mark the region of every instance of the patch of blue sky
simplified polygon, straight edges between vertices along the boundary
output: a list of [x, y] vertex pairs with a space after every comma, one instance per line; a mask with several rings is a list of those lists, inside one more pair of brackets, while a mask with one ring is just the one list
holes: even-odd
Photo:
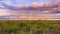
[[32, 4], [32, 2], [39, 2], [37, 3], [46, 2], [51, 2], [53, 0], [0, 0], [0, 2], [4, 2], [4, 3], [16, 6], [21, 4], [28, 5]]
[[15, 0], [17, 1], [12, 1], [11, 0], [12, 4], [17, 5], [24, 4], [25, 5], [29, 5], [33, 3], [34, 2], [40, 3], [45, 2], [52, 2], [52, 0], [24, 0], [26, 1], [22, 0], [17, 0], [19, 1]]

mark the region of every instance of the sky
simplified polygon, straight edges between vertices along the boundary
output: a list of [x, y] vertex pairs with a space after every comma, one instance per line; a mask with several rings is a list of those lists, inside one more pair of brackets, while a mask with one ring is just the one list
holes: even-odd
[[35, 1], [39, 3], [44, 2], [51, 2], [53, 0], [0, 0], [0, 2], [4, 2], [4, 3], [17, 6], [18, 5], [22, 4], [27, 5], [31, 5], [34, 1], [35, 3]]
[[[23, 14], [23, 13], [27, 13], [27, 14], [30, 13], [31, 14], [32, 13], [33, 14], [37, 13], [37, 14], [42, 14], [43, 13], [45, 14], [45, 13], [53, 13], [54, 14], [54, 13], [56, 14], [59, 13], [59, 16], [60, 16], [60, 8], [59, 8], [60, 7], [59, 4], [56, 5], [54, 5], [54, 3], [51, 4], [50, 5], [44, 8], [42, 7], [42, 8], [40, 8], [38, 7], [37, 9], [35, 7], [34, 8], [32, 6], [30, 7], [30, 6], [28, 6], [28, 5], [31, 5], [33, 2], [37, 2], [38, 3], [52, 2], [52, 0], [0, 0], [0, 2], [2, 2], [5, 3], [6, 5], [3, 5], [5, 7], [5, 9], [2, 9], [0, 8], [0, 18], [1, 16], [7, 16], [7, 15], [17, 15], [17, 14]], [[27, 11], [28, 10], [29, 12], [23, 12], [23, 10], [22, 11], [20, 11], [21, 8], [20, 7], [15, 7], [15, 6], [18, 6], [22, 4], [24, 5], [27, 5], [28, 7], [27, 8], [22, 8], [25, 9]], [[31, 12], [32, 9], [34, 9], [34, 12]], [[43, 6], [45, 6], [45, 4]], [[53, 6], [53, 8], [51, 8]], [[56, 6], [58, 6], [57, 8]], [[12, 6], [13, 8], [11, 8]], [[54, 7], [56, 7], [55, 9]], [[47, 7], [49, 7], [47, 8]], [[31, 9], [31, 8], [33, 8]], [[50, 8], [48, 9], [48, 8]], [[15, 9], [17, 9], [15, 10]], [[20, 9], [18, 10], [18, 9]], [[42, 9], [40, 10], [40, 9]], [[35, 10], [37, 10], [35, 11]], [[49, 10], [47, 11], [47, 10]], [[19, 12], [21, 12], [19, 13]], [[39, 5], [40, 5], [40, 4]], [[17, 11], [16, 10], [17, 10]], [[45, 10], [45, 11], [44, 11]], [[50, 15], [49, 15], [50, 16]], [[52, 15], [51, 16], [52, 16]]]

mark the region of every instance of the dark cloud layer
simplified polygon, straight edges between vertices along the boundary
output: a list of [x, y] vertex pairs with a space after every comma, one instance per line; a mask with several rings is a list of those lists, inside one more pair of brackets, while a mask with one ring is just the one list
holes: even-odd
[[29, 6], [22, 6], [22, 9], [21, 7], [11, 6], [4, 3], [0, 3], [1, 4], [3, 5], [5, 9], [17, 11], [24, 11], [22, 10], [29, 11], [38, 11], [36, 12], [40, 11], [41, 13], [41, 10], [44, 14], [44, 12], [49, 13], [60, 13], [60, 3], [51, 3], [53, 4], [49, 3], [48, 5], [46, 4], [42, 5], [44, 6], [39, 6], [40, 4], [39, 5], [35, 4], [33, 5], [37, 5], [35, 7], [31, 5]]

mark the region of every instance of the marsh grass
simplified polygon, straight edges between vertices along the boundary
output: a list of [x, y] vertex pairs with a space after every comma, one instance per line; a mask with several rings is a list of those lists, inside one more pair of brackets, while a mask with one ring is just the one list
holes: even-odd
[[60, 20], [0, 20], [0, 34], [60, 34]]

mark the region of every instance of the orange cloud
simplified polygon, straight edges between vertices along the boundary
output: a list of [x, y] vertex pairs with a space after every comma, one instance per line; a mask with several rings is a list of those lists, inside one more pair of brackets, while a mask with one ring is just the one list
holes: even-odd
[[22, 4], [17, 7], [19, 8], [25, 8], [26, 6]]
[[50, 11], [47, 10], [43, 11], [43, 13], [48, 14], [49, 12]]
[[0, 16], [9, 15], [12, 13], [8, 12], [8, 10], [0, 9]]
[[37, 2], [33, 2], [32, 5], [32, 7], [38, 7], [38, 3]]
[[[40, 4], [36, 2], [33, 2], [32, 5], [28, 6], [22, 5], [18, 6], [18, 8], [24, 8], [24, 10], [30, 10], [28, 11], [32, 10], [41, 11], [44, 13], [49, 13], [47, 14], [51, 13], [54, 13], [60, 11], [59, 4], [60, 3], [55, 3], [51, 2], [53, 3], [49, 3], [45, 2], [47, 3], [42, 3]], [[31, 8], [32, 8], [32, 9], [31, 10]]]
[[20, 18], [27, 18], [27, 16], [25, 15], [20, 15]]

